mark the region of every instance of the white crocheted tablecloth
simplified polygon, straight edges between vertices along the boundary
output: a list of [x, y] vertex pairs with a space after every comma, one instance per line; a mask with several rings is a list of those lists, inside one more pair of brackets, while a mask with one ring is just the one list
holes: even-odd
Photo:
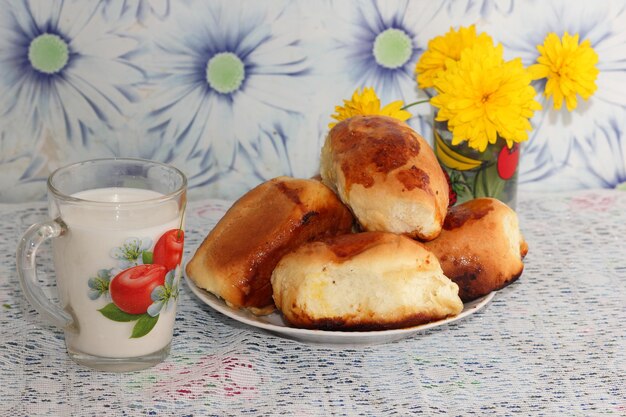
[[[522, 229], [530, 247], [524, 272], [519, 281], [500, 291], [483, 310], [460, 321], [387, 344], [360, 346], [316, 345], [285, 339], [225, 317], [200, 301], [183, 285], [171, 355], [163, 364], [141, 372], [122, 374], [97, 372], [74, 364], [66, 355], [62, 333], [44, 324], [23, 298], [16, 276], [15, 253], [17, 239], [29, 225], [47, 216], [43, 204], [0, 206], [0, 416], [348, 416], [469, 415], [626, 416], [626, 192], [598, 190], [556, 195], [520, 194], [518, 206]], [[228, 202], [211, 200], [189, 204], [187, 220], [187, 257], [229, 206]], [[50, 250], [42, 250], [40, 274], [53, 279], [49, 265]]]

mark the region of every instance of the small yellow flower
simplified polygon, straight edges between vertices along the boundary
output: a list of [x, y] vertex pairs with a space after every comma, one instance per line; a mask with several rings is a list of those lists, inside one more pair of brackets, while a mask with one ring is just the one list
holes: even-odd
[[535, 111], [540, 109], [541, 105], [534, 100], [536, 93], [531, 84], [530, 75], [519, 58], [505, 62], [503, 58], [503, 50], [502, 45], [495, 46], [482, 43], [463, 50], [459, 60], [447, 59], [446, 64], [447, 70], [439, 74], [434, 81], [434, 86], [438, 94], [431, 99], [431, 104], [439, 109], [436, 117], [436, 121], [446, 121], [453, 134], [452, 144], [456, 145], [467, 140], [469, 146], [482, 152], [486, 149], [488, 143], [495, 143], [499, 137], [504, 139], [510, 148], [514, 142], [521, 142], [528, 139], [528, 132], [532, 128], [529, 121]]
[[446, 63], [448, 59], [458, 61], [463, 50], [478, 44], [493, 45], [493, 40], [487, 33], [481, 33], [477, 37], [475, 27], [476, 26], [472, 25], [468, 27], [461, 27], [457, 32], [451, 28], [445, 35], [436, 37], [429, 41], [427, 50], [421, 56], [416, 66], [417, 80], [419, 88], [428, 88], [434, 86], [434, 80], [438, 74], [446, 69]]
[[569, 112], [577, 107], [577, 94], [586, 100], [596, 91], [597, 87], [595, 81], [599, 72], [596, 66], [598, 62], [598, 55], [592, 48], [589, 40], [585, 40], [579, 46], [579, 34], [572, 36], [565, 32], [561, 40], [555, 33], [548, 34], [543, 44], [536, 47], [540, 53], [537, 64], [531, 65], [529, 69], [532, 79], [547, 78], [544, 94], [548, 98], [553, 97], [555, 110], [561, 109], [564, 99]]
[[[341, 121], [357, 115], [383, 115], [392, 117], [404, 121], [408, 120], [411, 116], [411, 113], [402, 109], [404, 103], [400, 100], [392, 102], [381, 108], [380, 100], [373, 88], [364, 87], [360, 94], [358, 88], [353, 94], [351, 100], [344, 100], [344, 106], [335, 106], [335, 113], [331, 117], [337, 121]], [[330, 122], [329, 128], [334, 127], [338, 122]]]

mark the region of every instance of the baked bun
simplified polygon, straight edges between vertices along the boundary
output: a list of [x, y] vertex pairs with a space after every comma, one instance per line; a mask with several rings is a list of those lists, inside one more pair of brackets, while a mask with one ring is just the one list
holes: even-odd
[[296, 327], [329, 330], [379, 330], [401, 328], [418, 325], [456, 315], [462, 311], [463, 305], [458, 295], [458, 287], [444, 275], [435, 256], [418, 243], [407, 237], [385, 232], [367, 232], [345, 235], [306, 244], [281, 259], [272, 275], [272, 284], [275, 303], [287, 322]]
[[448, 206], [448, 186], [445, 175], [428, 143], [405, 123], [387, 116], [354, 116], [335, 125], [330, 131], [321, 152], [320, 174], [324, 183], [337, 192], [342, 201], [350, 207], [363, 229], [367, 231], [387, 231], [427, 240], [433, 239], [439, 234]]
[[472, 300], [504, 287], [518, 278], [522, 273], [524, 266], [522, 260], [528, 251], [528, 247], [520, 231], [516, 213], [504, 203], [492, 198], [478, 198], [450, 208], [444, 223], [442, 232], [438, 238], [425, 244], [438, 258], [445, 275], [458, 284], [460, 297], [465, 302]]
[[262, 184], [251, 190], [234, 203], [205, 239], [185, 268], [188, 277], [198, 286], [224, 299], [229, 306], [237, 308], [246, 308], [257, 314], [267, 314], [274, 310], [270, 280], [273, 269], [282, 256], [303, 243], [320, 238], [351, 232], [354, 219], [347, 208], [328, 187], [315, 180], [278, 177]]

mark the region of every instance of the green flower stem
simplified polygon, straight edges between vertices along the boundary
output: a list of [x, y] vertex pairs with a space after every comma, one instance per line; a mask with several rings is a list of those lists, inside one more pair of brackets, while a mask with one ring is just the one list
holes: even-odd
[[181, 237], [181, 233], [185, 216], [186, 212], [186, 206], [187, 202], [186, 197], [183, 203], [181, 218], [179, 226], [177, 235], [177, 239], [180, 239]]
[[425, 100], [421, 100], [411, 103], [410, 103], [402, 107], [401, 110], [405, 110], [411, 107], [416, 105], [430, 102], [430, 99], [423, 99]]

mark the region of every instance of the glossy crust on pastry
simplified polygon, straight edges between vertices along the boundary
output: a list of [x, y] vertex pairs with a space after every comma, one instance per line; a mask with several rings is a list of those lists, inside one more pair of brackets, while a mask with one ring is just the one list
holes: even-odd
[[272, 275], [272, 284], [276, 306], [291, 325], [309, 329], [363, 331], [402, 328], [423, 324], [456, 315], [462, 311], [463, 305], [458, 295], [458, 287], [443, 274], [436, 257], [421, 244], [405, 236], [384, 232], [366, 232], [343, 235], [303, 245], [280, 261]]
[[443, 225], [443, 229], [438, 238], [425, 244], [438, 258], [445, 274], [459, 285], [459, 296], [465, 302], [481, 297], [492, 291], [500, 289], [514, 281], [522, 274], [524, 266], [523, 259], [528, 251], [528, 246], [520, 232], [517, 214], [505, 204], [493, 198], [478, 198], [450, 208]]
[[330, 189], [317, 180], [278, 177], [262, 184], [251, 190], [234, 203], [204, 240], [186, 267], [187, 276], [198, 286], [224, 299], [228, 305], [237, 308], [246, 308], [256, 314], [266, 314], [274, 310], [270, 280], [273, 269], [283, 255], [306, 242], [351, 231], [354, 220], [349, 210]]
[[404, 122], [385, 116], [356, 116], [338, 123], [329, 133], [321, 152], [320, 174], [324, 183], [335, 190], [343, 202], [350, 207], [363, 229], [367, 231], [385, 231], [412, 236], [424, 240], [434, 239], [439, 233], [448, 207], [448, 186], [445, 175], [428, 143]]

